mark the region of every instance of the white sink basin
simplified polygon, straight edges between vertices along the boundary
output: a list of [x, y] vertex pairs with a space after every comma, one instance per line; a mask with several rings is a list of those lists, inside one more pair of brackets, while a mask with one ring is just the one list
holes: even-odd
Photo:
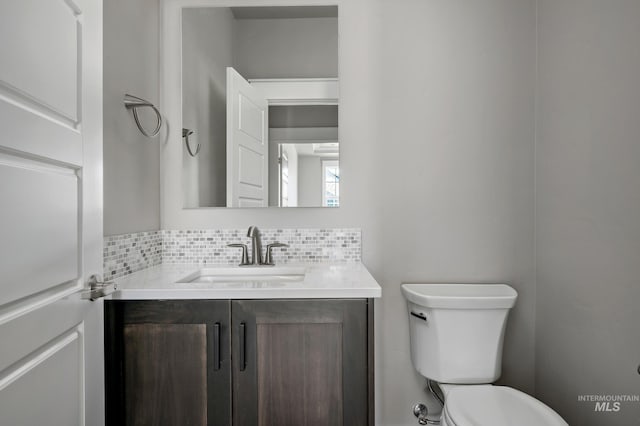
[[221, 283], [252, 282], [269, 283], [296, 282], [304, 281], [305, 276], [305, 268], [301, 267], [268, 267], [248, 267], [226, 268], [203, 268], [179, 280], [178, 283], [210, 284]]

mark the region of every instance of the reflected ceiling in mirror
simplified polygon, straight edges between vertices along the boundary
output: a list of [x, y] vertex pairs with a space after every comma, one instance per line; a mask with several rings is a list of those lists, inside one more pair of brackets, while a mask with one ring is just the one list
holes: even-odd
[[338, 84], [338, 6], [281, 7], [185, 8], [182, 12], [182, 124], [184, 137], [182, 143], [182, 179], [183, 207], [188, 208], [213, 207], [339, 207], [339, 193]]

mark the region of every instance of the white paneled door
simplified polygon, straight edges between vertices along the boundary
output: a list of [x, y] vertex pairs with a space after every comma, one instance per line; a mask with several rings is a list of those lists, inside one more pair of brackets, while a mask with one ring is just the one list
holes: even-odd
[[250, 84], [236, 71], [228, 66], [227, 71], [227, 207], [268, 207], [268, 104], [261, 92]]
[[59, 426], [104, 424], [103, 333], [102, 302], [82, 299], [88, 276], [102, 271], [102, 0], [0, 0], [0, 426]]

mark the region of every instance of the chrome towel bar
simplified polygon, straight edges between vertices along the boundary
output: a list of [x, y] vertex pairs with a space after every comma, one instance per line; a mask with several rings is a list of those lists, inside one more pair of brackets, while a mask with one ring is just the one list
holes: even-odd
[[[151, 137], [156, 136], [159, 132], [163, 122], [162, 117], [158, 109], [150, 102], [146, 100], [130, 94], [125, 94], [124, 99], [124, 104], [127, 109], [131, 109], [137, 126], [144, 136]], [[150, 107], [156, 113], [157, 121], [156, 127], [151, 133], [147, 132], [141, 124], [138, 116], [137, 109], [141, 107]]]
[[182, 135], [185, 140], [186, 147], [188, 152], [190, 156], [195, 157], [200, 151], [201, 146], [198, 142], [195, 152], [191, 149], [191, 146], [189, 140], [189, 136], [193, 134], [194, 132], [193, 130], [185, 128], [183, 128], [182, 131]]

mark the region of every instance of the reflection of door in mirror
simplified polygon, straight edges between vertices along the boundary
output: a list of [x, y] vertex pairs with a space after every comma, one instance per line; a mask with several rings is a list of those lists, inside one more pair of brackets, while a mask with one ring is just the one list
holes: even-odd
[[267, 102], [262, 93], [248, 82], [236, 71], [228, 66], [227, 74], [227, 207], [268, 207], [268, 109]]
[[[319, 207], [323, 205], [321, 159], [338, 158], [338, 6], [298, 6], [294, 7], [199, 7], [182, 9], [182, 127], [193, 129], [192, 144], [200, 144], [202, 148], [196, 157], [188, 155], [186, 146], [182, 143], [182, 195], [184, 208], [285, 206]], [[313, 151], [314, 144], [336, 143], [331, 154]], [[287, 159], [286, 176], [281, 163], [283, 152]], [[313, 129], [320, 129], [320, 134], [313, 134]]]

